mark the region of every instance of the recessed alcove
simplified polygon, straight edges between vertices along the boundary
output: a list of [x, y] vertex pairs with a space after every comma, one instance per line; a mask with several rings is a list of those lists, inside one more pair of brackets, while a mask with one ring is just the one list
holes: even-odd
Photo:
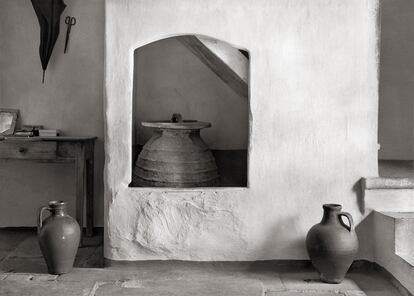
[[[173, 113], [180, 113], [184, 120], [195, 120], [210, 123], [212, 127], [201, 129], [201, 137], [211, 150], [216, 163], [219, 177], [215, 183], [206, 187], [247, 187], [247, 152], [249, 137], [249, 97], [248, 93], [249, 65], [249, 54], [247, 50], [237, 48], [226, 42], [205, 36], [197, 35], [182, 35], [159, 40], [135, 49], [134, 56], [132, 126], [132, 178], [131, 187], [141, 187], [143, 182], [134, 182], [134, 176], [135, 164], [144, 144], [147, 143], [157, 129], [142, 126], [142, 122], [166, 120], [170, 119]], [[145, 174], [145, 178], [158, 178], [152, 176], [159, 171], [158, 167], [150, 170], [151, 177]], [[190, 168], [182, 174], [191, 176], [192, 172]], [[159, 181], [156, 185], [147, 185], [143, 187], [158, 187]], [[177, 187], [174, 185], [162, 186], [169, 187]], [[179, 187], [195, 187], [184, 185]]]

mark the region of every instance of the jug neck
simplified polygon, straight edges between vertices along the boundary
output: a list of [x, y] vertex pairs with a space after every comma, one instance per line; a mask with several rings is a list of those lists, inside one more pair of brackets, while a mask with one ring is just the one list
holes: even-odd
[[61, 201], [53, 201], [49, 202], [49, 208], [52, 215], [53, 216], [62, 216], [66, 215], [67, 207], [67, 202]]
[[342, 206], [338, 204], [324, 204], [323, 206], [324, 212], [321, 224], [336, 223], [340, 224], [339, 223], [338, 215], [341, 211], [342, 210]]

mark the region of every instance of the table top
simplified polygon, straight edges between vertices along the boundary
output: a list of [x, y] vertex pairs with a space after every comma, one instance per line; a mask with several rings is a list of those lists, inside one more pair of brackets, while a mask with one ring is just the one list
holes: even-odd
[[0, 144], [2, 141], [11, 142], [27, 142], [42, 141], [46, 141], [67, 142], [78, 142], [93, 141], [97, 139], [97, 137], [92, 137], [84, 136], [78, 137], [66, 136], [44, 137], [37, 136], [31, 137], [24, 137], [4, 136], [5, 137], [0, 136]]

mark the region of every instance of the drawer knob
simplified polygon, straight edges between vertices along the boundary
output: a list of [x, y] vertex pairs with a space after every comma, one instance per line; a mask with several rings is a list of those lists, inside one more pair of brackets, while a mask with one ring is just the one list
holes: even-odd
[[19, 147], [19, 152], [22, 153], [26, 152], [27, 149], [24, 147]]

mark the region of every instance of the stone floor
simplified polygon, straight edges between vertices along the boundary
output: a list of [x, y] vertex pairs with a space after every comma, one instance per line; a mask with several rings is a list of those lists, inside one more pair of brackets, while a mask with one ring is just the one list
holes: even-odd
[[210, 262], [202, 263], [177, 261], [159, 262], [161, 261], [124, 264], [103, 269], [102, 244], [97, 244], [80, 248], [75, 263], [75, 267], [71, 273], [58, 276], [46, 274], [46, 267], [41, 255], [34, 231], [15, 230], [0, 230], [0, 295], [40, 296], [61, 295], [103, 296], [108, 295], [125, 296], [132, 295], [159, 296], [184, 295], [199, 296], [204, 295], [243, 296], [299, 296], [303, 295], [316, 296], [329, 296], [333, 295], [352, 296], [388, 296], [401, 295], [388, 278], [378, 271], [365, 265], [353, 268], [342, 284], [334, 285], [320, 282], [317, 274], [308, 263], [303, 262], [293, 266], [289, 263], [284, 265], [279, 262], [230, 263]]
[[402, 178], [400, 177], [409, 178], [414, 178], [414, 161], [398, 160], [379, 160], [379, 176], [384, 177], [397, 177]]

